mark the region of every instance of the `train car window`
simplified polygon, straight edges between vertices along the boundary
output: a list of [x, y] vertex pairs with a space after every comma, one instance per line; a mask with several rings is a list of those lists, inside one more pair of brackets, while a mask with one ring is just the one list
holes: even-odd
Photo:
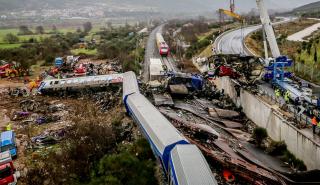
[[51, 81], [50, 84], [51, 86], [53, 83], [53, 81]]
[[59, 81], [55, 81], [54, 84], [59, 84]]

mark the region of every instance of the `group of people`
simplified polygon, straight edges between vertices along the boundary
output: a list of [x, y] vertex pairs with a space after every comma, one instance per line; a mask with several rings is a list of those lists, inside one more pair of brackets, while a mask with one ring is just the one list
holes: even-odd
[[[311, 120], [313, 131], [314, 134], [316, 134], [316, 128], [319, 127], [320, 129], [320, 120], [317, 116], [312, 113], [311, 113], [307, 116], [311, 116], [312, 119]], [[283, 96], [283, 97], [285, 101], [285, 103], [289, 104], [290, 102], [290, 92], [288, 91], [286, 91]], [[275, 90], [275, 94], [277, 101], [280, 101], [281, 93], [280, 89], [276, 88]], [[300, 100], [298, 96], [294, 101], [294, 105], [297, 106], [301, 105], [300, 104]], [[298, 110], [299, 112], [299, 107]]]
[[[290, 92], [288, 91], [287, 90], [284, 94], [284, 99], [287, 104], [290, 103]], [[278, 89], [275, 89], [275, 93], [277, 101], [279, 100], [281, 96], [281, 92], [280, 89], [276, 88]]]

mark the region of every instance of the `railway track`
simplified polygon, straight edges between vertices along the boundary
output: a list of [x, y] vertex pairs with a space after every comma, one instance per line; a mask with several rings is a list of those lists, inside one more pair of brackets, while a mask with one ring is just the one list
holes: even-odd
[[173, 63], [173, 59], [168, 57], [161, 57], [161, 58], [163, 65], [164, 65], [166, 66], [168, 71], [177, 72], [175, 65]]

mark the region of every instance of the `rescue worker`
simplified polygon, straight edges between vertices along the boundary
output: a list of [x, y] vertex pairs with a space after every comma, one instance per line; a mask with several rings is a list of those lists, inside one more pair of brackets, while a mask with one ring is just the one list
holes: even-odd
[[9, 122], [6, 127], [7, 132], [8, 131], [12, 130], [12, 124]]
[[316, 128], [318, 123], [317, 120], [316, 116], [314, 116], [311, 121], [313, 130], [313, 134], [317, 133], [316, 132]]
[[278, 102], [281, 95], [280, 90], [278, 89], [275, 90], [276, 101]]
[[290, 95], [289, 91], [286, 91], [284, 97], [285, 102], [288, 104], [289, 104], [290, 100]]

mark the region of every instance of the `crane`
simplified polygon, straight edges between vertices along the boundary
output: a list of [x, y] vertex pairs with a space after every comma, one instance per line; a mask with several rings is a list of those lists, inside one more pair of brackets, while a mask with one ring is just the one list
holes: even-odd
[[256, 0], [257, 5], [260, 13], [260, 17], [262, 25], [263, 34], [265, 39], [264, 44], [266, 56], [267, 58], [267, 45], [266, 41], [268, 41], [269, 46], [273, 57], [271, 60], [266, 59], [267, 66], [267, 70], [272, 71], [271, 75], [270, 73], [268, 77], [268, 78], [272, 78], [274, 82], [280, 81], [281, 82], [283, 81], [285, 77], [290, 77], [291, 73], [283, 71], [285, 67], [289, 67], [292, 65], [293, 61], [289, 59], [285, 56], [282, 56], [279, 49], [276, 39], [274, 30], [273, 29], [271, 21], [263, 0]]
[[219, 13], [222, 14], [224, 14], [234, 18], [242, 22], [244, 20], [242, 16], [240, 16], [240, 15], [228, 10], [223, 9], [219, 9]]
[[263, 30], [267, 40], [268, 40], [271, 52], [274, 58], [281, 56], [280, 51], [278, 46], [273, 28], [271, 22], [269, 15], [266, 8], [265, 7], [263, 0], [256, 0], [259, 10], [260, 14], [260, 18], [262, 23]]
[[234, 18], [242, 22], [242, 23], [244, 22], [244, 18], [240, 15], [236, 13], [235, 12], [235, 0], [230, 0], [230, 10], [220, 9], [219, 8], [220, 18], [220, 22], [223, 22], [221, 21], [222, 19], [222, 14], [224, 14]]

